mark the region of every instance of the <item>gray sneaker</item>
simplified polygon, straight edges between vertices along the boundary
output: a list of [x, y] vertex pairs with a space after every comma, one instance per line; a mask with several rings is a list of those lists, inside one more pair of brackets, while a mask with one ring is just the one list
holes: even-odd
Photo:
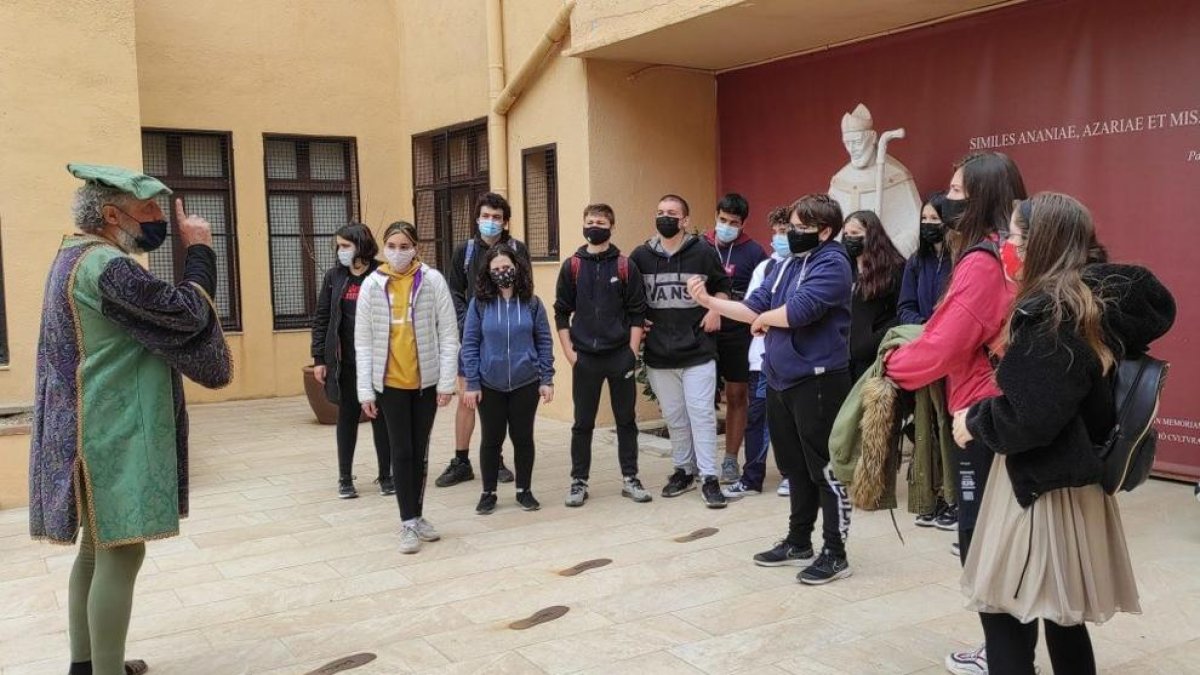
[[420, 540], [424, 542], [433, 542], [440, 540], [440, 534], [430, 522], [423, 517], [419, 517], [415, 525], [416, 531]]
[[399, 549], [401, 553], [408, 554], [412, 554], [418, 552], [421, 547], [421, 539], [416, 526], [411, 524], [402, 525], [400, 535], [400, 544]]
[[720, 480], [720, 484], [731, 484], [739, 480], [741, 474], [736, 457], [726, 455], [723, 460], [721, 469]]
[[628, 476], [624, 478], [622, 490], [622, 496], [629, 498], [633, 501], [639, 503], [643, 503], [652, 501], [652, 497], [650, 493], [645, 490], [639, 479], [635, 476]]
[[581, 507], [588, 498], [587, 484], [586, 481], [577, 479], [572, 482], [564, 504], [569, 507]]

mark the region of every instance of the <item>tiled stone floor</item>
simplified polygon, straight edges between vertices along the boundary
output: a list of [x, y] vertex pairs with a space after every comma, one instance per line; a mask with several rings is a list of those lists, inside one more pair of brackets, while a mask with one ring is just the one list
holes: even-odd
[[[887, 513], [856, 513], [849, 550], [855, 576], [821, 588], [802, 587], [793, 580], [797, 568], [757, 569], [749, 556], [773, 543], [785, 525], [786, 502], [770, 492], [713, 512], [703, 508], [696, 494], [639, 505], [620, 498], [614, 447], [607, 432], [598, 434], [590, 502], [579, 510], [561, 506], [569, 469], [569, 425], [541, 418], [534, 487], [545, 508], [529, 514], [515, 509], [510, 486], [503, 486], [500, 510], [485, 518], [473, 513], [480, 483], [428, 491], [426, 514], [445, 536], [411, 557], [396, 553], [398, 516], [395, 500], [372, 493], [369, 479], [360, 481], [361, 499], [337, 501], [332, 429], [313, 424], [302, 399], [202, 405], [193, 408], [193, 513], [179, 538], [150, 543], [137, 594], [128, 655], [149, 660], [154, 674], [303, 673], [350, 652], [372, 651], [379, 659], [353, 673], [938, 673], [944, 653], [975, 644], [982, 636], [976, 619], [961, 608], [957, 563], [948, 550], [952, 534], [916, 528], [898, 513], [906, 544], [899, 543]], [[1122, 616], [1091, 632], [1103, 673], [1200, 673], [1200, 509], [1187, 486], [1155, 481], [1121, 499], [1146, 614]], [[0, 511], [0, 670], [6, 675], [66, 672], [66, 580], [75, 551], [28, 541], [25, 510]], [[452, 416], [447, 409], [438, 417], [431, 465], [435, 474], [449, 457]], [[563, 618], [523, 631], [509, 630], [506, 624], [552, 604], [571, 608]], [[643, 451], [642, 476], [656, 494], [670, 470], [670, 460]], [[601, 556], [613, 563], [570, 578], [556, 571]], [[364, 425], [357, 472], [371, 478], [369, 436]], [[683, 544], [673, 538], [709, 525], [720, 529], [716, 535]]]

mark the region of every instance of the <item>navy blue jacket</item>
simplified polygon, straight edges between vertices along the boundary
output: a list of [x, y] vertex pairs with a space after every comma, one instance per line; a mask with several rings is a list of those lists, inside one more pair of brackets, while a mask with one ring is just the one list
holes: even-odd
[[897, 319], [899, 324], [925, 324], [932, 315], [935, 307], [949, 280], [952, 266], [948, 252], [944, 249], [940, 257], [933, 249], [928, 254], [914, 253], [908, 260], [904, 269], [897, 310]]
[[849, 340], [853, 280], [850, 260], [841, 242], [831, 241], [825, 243], [806, 257], [791, 257], [776, 265], [760, 287], [744, 300], [744, 304], [757, 313], [762, 313], [786, 304], [789, 328], [771, 328], [766, 334], [763, 370], [769, 387], [777, 391], [786, 390], [815, 375], [848, 370], [849, 361]]
[[481, 391], [481, 384], [496, 391], [509, 392], [536, 382], [542, 385], [553, 385], [553, 346], [547, 313], [540, 299], [535, 296], [529, 301], [498, 298], [487, 302], [472, 298], [468, 306], [461, 353], [461, 362], [468, 391]]

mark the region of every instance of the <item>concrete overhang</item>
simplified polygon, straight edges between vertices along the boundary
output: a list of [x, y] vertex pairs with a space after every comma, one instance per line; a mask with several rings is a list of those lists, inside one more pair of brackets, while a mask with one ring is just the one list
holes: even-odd
[[879, 36], [1015, 3], [1011, 0], [668, 0], [660, 3], [647, 0], [580, 0], [572, 16], [570, 56], [676, 66], [718, 72]]

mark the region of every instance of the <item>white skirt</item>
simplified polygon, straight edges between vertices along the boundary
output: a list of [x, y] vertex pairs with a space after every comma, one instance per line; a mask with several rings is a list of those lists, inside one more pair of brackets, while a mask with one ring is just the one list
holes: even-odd
[[1028, 509], [1018, 504], [1003, 456], [996, 455], [984, 494], [977, 525], [962, 575], [962, 587], [969, 609], [977, 612], [1008, 613], [1024, 623], [1043, 618], [1065, 626], [1088, 622], [1103, 623], [1119, 612], [1141, 613], [1136, 585], [1116, 499], [1106, 494], [1100, 485], [1055, 490], [1040, 496]]

